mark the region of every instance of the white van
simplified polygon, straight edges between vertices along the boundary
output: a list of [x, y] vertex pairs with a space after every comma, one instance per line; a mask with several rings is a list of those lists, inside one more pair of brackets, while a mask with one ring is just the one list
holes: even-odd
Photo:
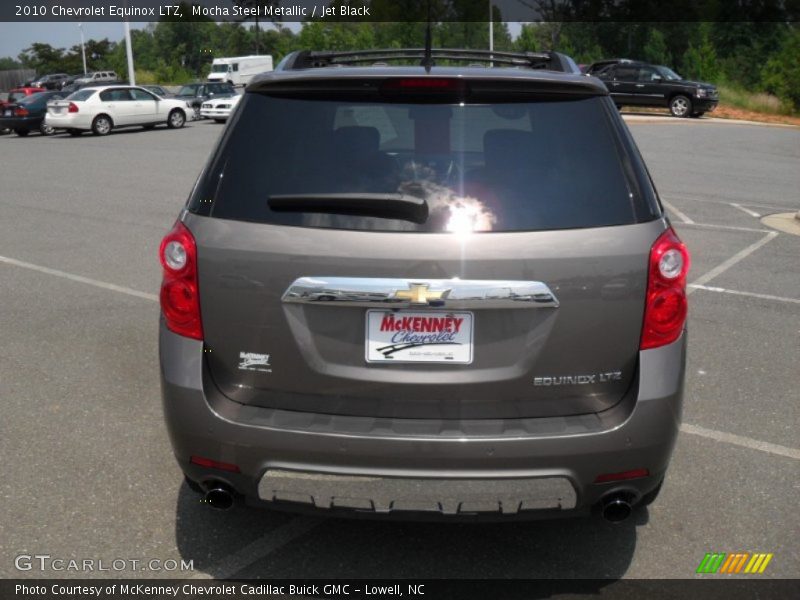
[[250, 56], [223, 58], [215, 58], [212, 63], [211, 71], [208, 76], [208, 81], [223, 81], [231, 83], [233, 85], [247, 85], [252, 77], [260, 73], [273, 70], [273, 60], [271, 55], [255, 55]]

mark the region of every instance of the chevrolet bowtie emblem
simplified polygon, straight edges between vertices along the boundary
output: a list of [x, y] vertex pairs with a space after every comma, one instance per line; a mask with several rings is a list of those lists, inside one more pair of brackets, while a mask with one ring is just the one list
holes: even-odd
[[428, 284], [422, 283], [409, 283], [409, 290], [399, 290], [394, 293], [394, 298], [402, 300], [407, 300], [412, 304], [427, 305], [431, 301], [440, 299], [450, 290], [431, 291]]

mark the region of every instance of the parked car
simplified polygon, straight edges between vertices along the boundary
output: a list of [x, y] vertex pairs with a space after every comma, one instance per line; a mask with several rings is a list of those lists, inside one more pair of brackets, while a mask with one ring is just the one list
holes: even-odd
[[10, 90], [6, 102], [8, 104], [15, 103], [24, 98], [31, 95], [42, 92], [47, 91], [45, 88], [28, 86], [26, 87], [19, 87]]
[[668, 67], [641, 62], [625, 61], [608, 66], [597, 72], [596, 76], [606, 84], [617, 107], [628, 106], [668, 107], [674, 117], [698, 117], [717, 108], [719, 98], [718, 91], [713, 84], [686, 80]]
[[96, 135], [108, 135], [113, 129], [134, 126], [142, 126], [151, 128], [159, 124], [165, 124], [170, 128], [181, 128], [185, 124], [187, 107], [183, 101], [161, 98], [142, 88], [133, 86], [106, 86], [85, 88], [73, 93], [65, 99], [49, 103], [45, 123], [57, 130], [66, 130], [72, 135], [79, 135], [84, 131], [91, 131]]
[[197, 82], [188, 84], [183, 86], [174, 97], [183, 100], [194, 110], [195, 118], [200, 118], [200, 110], [202, 103], [210, 99], [225, 96], [234, 96], [236, 92], [233, 86], [224, 82]]
[[117, 82], [119, 79], [117, 75], [114, 71], [99, 71], [88, 73], [75, 80], [75, 83], [82, 84], [102, 85]]
[[227, 97], [210, 99], [201, 105], [200, 114], [202, 118], [209, 118], [219, 123], [226, 121], [242, 97], [241, 94]]
[[166, 98], [173, 97], [173, 95], [161, 86], [155, 85], [143, 85], [139, 87], [141, 87], [161, 97], [162, 98]]
[[17, 102], [8, 104], [0, 111], [0, 129], [7, 129], [12, 130], [19, 136], [25, 137], [32, 131], [38, 130], [44, 135], [51, 135], [55, 132], [52, 127], [44, 123], [48, 101], [61, 99], [67, 96], [64, 92], [56, 90], [41, 92], [21, 98]]
[[624, 58], [618, 58], [616, 59], [606, 59], [599, 61], [597, 61], [580, 69], [587, 75], [596, 75], [600, 72], [613, 65], [624, 63], [633, 63], [633, 60]]
[[69, 77], [69, 75], [62, 73], [58, 73], [54, 74], [50, 74], [40, 77], [34, 81], [32, 85], [35, 87], [45, 88], [49, 90], [60, 90]]
[[[351, 516], [459, 519], [556, 517], [597, 512], [617, 522], [658, 495], [678, 435], [685, 374], [688, 252], [670, 225], [634, 141], [601, 81], [581, 74], [573, 60], [559, 53], [504, 53], [470, 50], [399, 49], [361, 52], [300, 52], [289, 54], [277, 70], [252, 80], [173, 227], [161, 242], [160, 374], [166, 423], [177, 460], [188, 481], [212, 507], [229, 508], [237, 497], [259, 506]], [[410, 66], [373, 64], [375, 55]]]

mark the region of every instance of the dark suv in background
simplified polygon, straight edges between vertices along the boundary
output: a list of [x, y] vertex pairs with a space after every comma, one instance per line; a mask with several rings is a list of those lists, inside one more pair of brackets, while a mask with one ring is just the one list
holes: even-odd
[[555, 517], [599, 511], [612, 522], [627, 518], [633, 506], [651, 503], [661, 487], [678, 433], [685, 371], [688, 253], [670, 225], [630, 133], [600, 80], [582, 75], [572, 60], [557, 53], [512, 53], [429, 49], [291, 53], [276, 70], [251, 81], [175, 225], [161, 243], [160, 369], [165, 417], [175, 453], [191, 487], [202, 492], [212, 507], [227, 508], [238, 495], [255, 504], [346, 515], [457, 518]]
[[609, 90], [611, 96], [617, 106], [643, 106], [668, 108], [675, 117], [698, 117], [715, 109], [719, 98], [717, 89], [713, 84], [686, 80], [666, 66], [624, 59], [596, 62], [587, 69], [587, 74], [597, 77], [605, 83]]

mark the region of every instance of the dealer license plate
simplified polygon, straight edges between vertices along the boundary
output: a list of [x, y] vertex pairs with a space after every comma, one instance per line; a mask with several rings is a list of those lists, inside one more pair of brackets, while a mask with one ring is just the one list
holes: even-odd
[[429, 312], [368, 310], [366, 314], [366, 362], [470, 364], [473, 358], [473, 314], [469, 312]]

